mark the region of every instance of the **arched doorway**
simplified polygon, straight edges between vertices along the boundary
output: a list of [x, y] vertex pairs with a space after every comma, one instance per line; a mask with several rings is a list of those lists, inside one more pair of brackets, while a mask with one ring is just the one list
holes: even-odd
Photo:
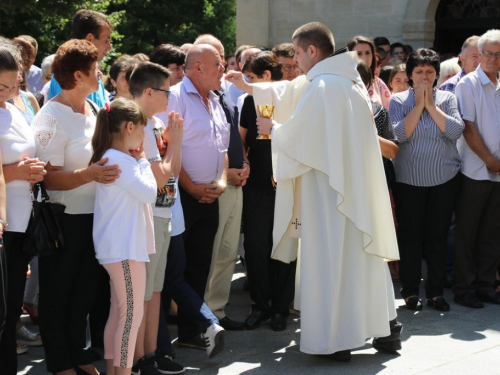
[[435, 20], [435, 40], [434, 45], [441, 54], [448, 53], [453, 53], [458, 54], [464, 41], [469, 37], [473, 35], [480, 35], [490, 29], [500, 29], [500, 0], [441, 0], [436, 11]]

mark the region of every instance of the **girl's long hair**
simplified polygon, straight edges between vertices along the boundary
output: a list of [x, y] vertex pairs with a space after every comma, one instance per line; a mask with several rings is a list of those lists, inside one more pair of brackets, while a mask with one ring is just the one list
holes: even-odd
[[97, 162], [101, 160], [105, 152], [110, 148], [113, 137], [120, 134], [123, 126], [129, 121], [136, 125], [138, 124], [147, 125], [147, 118], [144, 112], [137, 103], [131, 100], [123, 98], [118, 98], [110, 104], [106, 104], [106, 108], [102, 108], [98, 113], [96, 127], [92, 140], [93, 154], [90, 160], [89, 165]]

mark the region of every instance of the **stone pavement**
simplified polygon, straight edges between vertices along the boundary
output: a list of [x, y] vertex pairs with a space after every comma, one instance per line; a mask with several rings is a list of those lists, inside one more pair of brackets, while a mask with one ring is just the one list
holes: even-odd
[[[299, 351], [300, 331], [300, 316], [290, 314], [287, 331], [275, 332], [271, 330], [268, 323], [253, 331], [227, 332], [225, 351], [209, 360], [204, 352], [200, 350], [174, 347], [177, 353], [177, 361], [188, 368], [187, 374], [251, 375], [334, 374], [437, 374], [441, 375], [500, 374], [500, 305], [486, 304], [484, 309], [469, 309], [453, 303], [453, 294], [447, 289], [444, 296], [451, 305], [451, 312], [441, 313], [425, 306], [421, 312], [413, 312], [406, 309], [403, 301], [397, 291], [398, 318], [404, 325], [402, 337], [404, 346], [399, 355], [377, 353], [371, 346], [369, 339], [365, 346], [354, 351], [351, 362], [347, 363], [340, 363], [325, 358], [303, 354]], [[250, 302], [248, 293], [243, 290], [243, 277], [242, 268], [239, 264], [234, 275], [230, 302], [226, 310], [229, 317], [236, 320], [244, 320], [250, 311]], [[19, 356], [19, 374], [37, 375], [46, 373], [43, 348], [30, 348], [27, 354]], [[100, 361], [95, 364], [99, 370], [105, 370], [104, 362]], [[172, 337], [176, 337], [176, 327], [170, 326]], [[399, 291], [399, 283], [395, 283], [395, 289]], [[24, 316], [23, 320], [28, 321], [30, 317]]]

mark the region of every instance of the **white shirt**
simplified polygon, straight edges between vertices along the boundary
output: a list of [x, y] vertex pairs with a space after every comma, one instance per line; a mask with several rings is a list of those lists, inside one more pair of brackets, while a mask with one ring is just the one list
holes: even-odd
[[[162, 162], [162, 157], [160, 154], [154, 129], [158, 129], [159, 134], [163, 133], [165, 126], [163, 121], [153, 115], [152, 119], [148, 119], [148, 122], [145, 128], [144, 146], [144, 150], [146, 157], [150, 163], [158, 162]], [[153, 209], [153, 215], [157, 217], [166, 218], [172, 218], [171, 209], [171, 203], [178, 195], [177, 193], [178, 189], [174, 182], [173, 178], [164, 188], [171, 193], [166, 195], [170, 201], [170, 206], [161, 206], [162, 199], [158, 190], [158, 200], [152, 205]], [[165, 196], [165, 192], [162, 192], [163, 196]]]
[[49, 99], [49, 97], [48, 99], [50, 85], [51, 81], [48, 81], [44, 86], [43, 84], [42, 90], [41, 88], [40, 92], [44, 97], [44, 104], [48, 103]]
[[217, 95], [210, 90], [208, 97], [208, 108], [196, 88], [188, 77], [184, 77], [181, 83], [172, 87], [170, 100], [167, 109], [167, 113], [173, 111], [179, 113], [184, 120], [184, 132], [182, 144], [182, 167], [191, 180], [196, 184], [211, 183], [220, 179], [224, 169], [226, 155], [229, 144], [229, 125]]
[[154, 239], [152, 217], [152, 213], [149, 205], [156, 200], [156, 181], [151, 169], [150, 164], [146, 159], [137, 160], [131, 156], [114, 149], [108, 149], [103, 156], [109, 158], [107, 165], [117, 164], [121, 172], [120, 177], [114, 183], [108, 184], [98, 183], [96, 189], [95, 210], [93, 226], [93, 235], [96, 257], [101, 264], [116, 262], [128, 259], [145, 262], [149, 261], [148, 254], [154, 253]]
[[[36, 149], [32, 130], [19, 110], [13, 105], [6, 103], [6, 108], [0, 108], [0, 147], [3, 165], [7, 165], [20, 162], [25, 157], [34, 158]], [[6, 184], [7, 207], [6, 208], [7, 219], [9, 226], [4, 230], [14, 232], [25, 232], [28, 224], [32, 206], [31, 195], [31, 186], [29, 182], [25, 180], [15, 180]]]
[[[171, 209], [172, 214], [171, 223], [171, 237], [176, 236], [182, 234], [185, 230], [185, 224], [182, 205], [181, 200], [181, 196], [179, 193], [175, 202]], [[178, 191], [178, 179], [176, 183]]]
[[37, 93], [38, 92], [42, 89], [43, 85], [42, 72], [41, 68], [38, 67], [34, 65], [31, 65], [30, 69], [26, 75], [29, 91], [33, 93]]
[[[42, 107], [33, 120], [32, 125], [35, 135], [37, 155], [41, 160], [54, 166], [62, 167], [62, 171], [72, 171], [88, 167], [92, 152], [91, 140], [95, 130], [96, 118], [92, 113], [89, 117], [82, 114], [73, 112], [72, 108], [56, 102], [50, 101]], [[66, 206], [65, 213], [70, 214], [86, 214], [93, 213], [96, 188], [96, 182], [91, 182], [71, 190], [63, 191], [50, 191], [51, 202], [60, 203]]]
[[[500, 81], [495, 85], [488, 77], [479, 65], [476, 70], [468, 74], [460, 80], [456, 87], [455, 92], [458, 100], [459, 110], [464, 120], [474, 122], [487, 148], [495, 158], [500, 159]], [[457, 148], [462, 159], [461, 172], [468, 177], [475, 180], [487, 180], [500, 182], [500, 175], [495, 174], [487, 168], [483, 160], [473, 151], [469, 147], [463, 136], [457, 141]]]

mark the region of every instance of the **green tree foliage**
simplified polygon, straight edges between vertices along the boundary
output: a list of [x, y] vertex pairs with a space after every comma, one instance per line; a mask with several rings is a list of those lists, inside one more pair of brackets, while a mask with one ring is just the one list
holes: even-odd
[[173, 43], [178, 45], [193, 42], [198, 35], [205, 33], [213, 34], [221, 40], [227, 52], [234, 52], [236, 35], [235, 27], [236, 11], [236, 0], [91, 0], [79, 1], [57, 0], [0, 0], [0, 35], [11, 38], [23, 34], [33, 35], [39, 43], [38, 64], [46, 56], [55, 52], [59, 45], [71, 37], [71, 18], [78, 9], [84, 8], [103, 12], [110, 17], [115, 27], [112, 35], [113, 51], [108, 55], [107, 62], [124, 53], [133, 54], [141, 52], [150, 54], [155, 46], [162, 43]]

